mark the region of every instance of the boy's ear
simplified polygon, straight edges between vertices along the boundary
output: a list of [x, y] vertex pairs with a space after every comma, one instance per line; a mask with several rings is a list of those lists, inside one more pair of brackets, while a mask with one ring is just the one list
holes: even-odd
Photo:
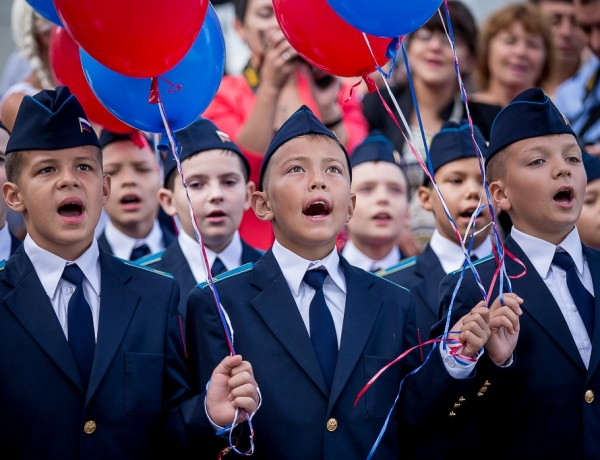
[[106, 205], [110, 197], [111, 191], [111, 176], [107, 174], [103, 174], [103, 195], [102, 206]]
[[5, 201], [10, 209], [16, 212], [22, 213], [26, 211], [26, 207], [24, 202], [23, 202], [19, 186], [17, 184], [10, 182], [5, 182], [2, 187], [3, 195]]
[[346, 219], [346, 224], [350, 221], [353, 215], [356, 204], [356, 195], [355, 193], [351, 193], [351, 198], [348, 209], [348, 213]]
[[164, 211], [168, 216], [173, 217], [177, 215], [177, 211], [176, 207], [174, 203], [174, 195], [172, 191], [166, 188], [160, 188], [157, 194], [158, 198], [158, 202]]
[[503, 211], [508, 211], [511, 207], [510, 199], [506, 194], [504, 188], [504, 184], [502, 180], [498, 180], [489, 184], [488, 188], [489, 190], [492, 203], [495, 209], [498, 208]]
[[432, 212], [433, 211], [432, 194], [436, 193], [434, 189], [429, 187], [424, 186], [420, 186], [417, 190], [418, 198], [420, 202], [421, 206], [424, 210]]
[[274, 221], [274, 215], [271, 206], [268, 194], [264, 191], [254, 191], [251, 196], [251, 204], [255, 214], [260, 220], [267, 221]]
[[244, 207], [244, 211], [250, 209], [251, 205], [251, 198], [253, 194], [256, 190], [256, 186], [254, 182], [252, 181], [248, 181], [246, 185], [246, 195]]

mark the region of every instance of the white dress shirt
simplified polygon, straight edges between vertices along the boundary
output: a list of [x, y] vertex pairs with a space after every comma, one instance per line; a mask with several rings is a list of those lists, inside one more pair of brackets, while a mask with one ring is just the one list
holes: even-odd
[[11, 249], [12, 240], [8, 225], [6, 222], [4, 226], [0, 231], [0, 260], [5, 260], [9, 258]]
[[339, 347], [342, 331], [346, 300], [346, 281], [341, 267], [338, 253], [336, 247], [324, 259], [312, 261], [303, 258], [284, 247], [275, 239], [272, 249], [275, 257], [281, 269], [296, 303], [307, 330], [310, 335], [309, 309], [315, 290], [302, 280], [307, 270], [322, 267], [327, 269], [328, 274], [323, 286], [323, 291], [326, 303], [333, 317]]
[[[430, 246], [438, 258], [445, 272], [450, 273], [460, 269], [464, 265], [465, 257], [462, 248], [456, 241], [452, 241], [441, 235], [437, 229], [433, 233], [430, 242]], [[479, 259], [492, 254], [492, 243], [489, 235], [478, 247], [473, 249], [471, 253], [472, 258], [474, 254]]]
[[144, 243], [148, 245], [151, 254], [159, 252], [164, 249], [163, 238], [163, 234], [157, 219], [154, 224], [149, 234], [144, 238], [140, 239], [136, 239], [124, 234], [113, 225], [111, 221], [107, 222], [104, 229], [106, 238], [111, 247], [114, 255], [122, 259], [129, 260], [132, 250]]
[[[187, 262], [197, 283], [205, 282], [208, 278], [200, 243], [195, 239], [188, 235], [185, 231], [181, 231], [178, 236], [178, 240], [182, 251]], [[228, 270], [239, 267], [242, 263], [242, 256], [243, 248], [240, 236], [237, 230], [233, 236], [232, 240], [226, 248], [218, 254], [205, 246], [205, 250], [210, 268], [218, 256]]]
[[100, 269], [98, 244], [95, 238], [89, 248], [75, 261], [67, 261], [38, 246], [28, 234], [23, 242], [25, 251], [30, 259], [55, 312], [67, 339], [68, 339], [68, 303], [75, 290], [74, 285], [61, 278], [67, 262], [73, 262], [77, 264], [85, 276], [83, 283], [84, 296], [91, 307], [95, 334], [97, 338], [100, 303]]
[[512, 238], [519, 244], [546, 285], [556, 301], [572, 335], [581, 357], [587, 368], [589, 364], [592, 347], [586, 328], [576, 307], [567, 285], [566, 272], [557, 266], [551, 264], [557, 247], [560, 247], [570, 255], [575, 263], [580, 279], [587, 290], [594, 296], [593, 282], [587, 261], [583, 254], [581, 241], [576, 226], [558, 246], [543, 240], [524, 233], [514, 227], [510, 230]]
[[364, 270], [373, 272], [382, 269], [388, 268], [396, 264], [400, 261], [401, 257], [400, 251], [398, 247], [394, 246], [388, 254], [382, 258], [377, 260], [369, 257], [357, 248], [351, 240], [348, 240], [342, 249], [341, 254], [350, 264], [363, 269]]

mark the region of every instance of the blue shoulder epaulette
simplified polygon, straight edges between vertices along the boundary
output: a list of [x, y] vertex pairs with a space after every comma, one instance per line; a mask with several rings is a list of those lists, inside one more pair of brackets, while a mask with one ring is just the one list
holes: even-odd
[[162, 257], [165, 251], [163, 250], [156, 253], [146, 255], [134, 261], [133, 262], [137, 265], [145, 266], [154, 264], [162, 260]]
[[1, 261], [0, 262], [0, 270], [3, 270], [5, 267], [6, 263], [6, 259], [5, 259]]
[[[474, 266], [476, 266], [491, 259], [495, 259], [493, 254], [490, 254], [486, 256], [481, 258], [474, 262], [473, 263]], [[460, 274], [462, 267], [450, 273], [452, 275]], [[469, 270], [469, 269], [468, 265], [465, 269], [465, 270]]]
[[[225, 272], [213, 278], [213, 282], [216, 283], [218, 282], [251, 270], [253, 267], [253, 263], [247, 263], [242, 265], [231, 270]], [[210, 284], [206, 281], [198, 283], [196, 287], [202, 289]]]
[[380, 270], [376, 272], [376, 275], [383, 277], [397, 272], [404, 269], [412, 266], [416, 264], [416, 256], [412, 256], [412, 257], [404, 259], [395, 265], [386, 269]]
[[174, 279], [173, 275], [167, 272], [161, 271], [148, 266], [138, 264], [137, 261], [131, 261], [124, 259], [118, 259], [121, 260], [126, 264], [132, 267], [133, 267], [164, 276], [169, 278]]

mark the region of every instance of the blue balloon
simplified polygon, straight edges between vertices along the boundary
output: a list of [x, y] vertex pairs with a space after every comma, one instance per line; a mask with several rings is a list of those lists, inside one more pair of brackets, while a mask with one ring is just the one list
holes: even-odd
[[440, 6], [443, 0], [326, 0], [332, 9], [343, 19], [351, 25], [364, 32], [376, 36], [393, 38], [408, 34], [418, 29], [428, 21]]
[[63, 26], [62, 22], [59, 17], [54, 5], [53, 0], [26, 0], [34, 10], [46, 19], [61, 27]]
[[[184, 128], [196, 120], [208, 106], [216, 94], [224, 73], [225, 57], [225, 44], [219, 20], [213, 7], [209, 4], [206, 17], [201, 29], [193, 45], [181, 61], [172, 69], [158, 77], [158, 87], [160, 96], [170, 128], [174, 131]], [[155, 133], [164, 133], [165, 129], [158, 105], [149, 102], [152, 78], [129, 77], [113, 71], [97, 61], [80, 48], [80, 55], [82, 66], [86, 79], [97, 98], [110, 112], [125, 123], [140, 130]], [[167, 33], [164, 31], [149, 31], [149, 33]], [[166, 31], [171, 34], [176, 31]]]

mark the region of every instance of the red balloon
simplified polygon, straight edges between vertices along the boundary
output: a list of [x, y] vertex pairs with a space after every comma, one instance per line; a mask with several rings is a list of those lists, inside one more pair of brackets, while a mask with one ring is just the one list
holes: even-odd
[[373, 53], [372, 55], [361, 31], [353, 27], [338, 16], [325, 0], [273, 0], [273, 5], [278, 23], [287, 39], [294, 49], [306, 60], [316, 67], [328, 73], [343, 77], [363, 76], [373, 72], [377, 65], [382, 66], [390, 59], [385, 57], [386, 51], [391, 39], [372, 36], [367, 34]]
[[64, 27], [77, 43], [91, 56], [103, 65], [123, 75], [142, 78], [158, 76], [173, 68], [189, 51], [201, 28], [207, 11], [209, 0], [63, 0], [54, 0], [55, 7]]
[[109, 112], [95, 96], [84, 75], [80, 59], [79, 47], [62, 27], [55, 26], [52, 31], [50, 41], [50, 53], [51, 69], [57, 83], [67, 86], [79, 101], [90, 120], [115, 133], [130, 133], [135, 129], [122, 122]]

